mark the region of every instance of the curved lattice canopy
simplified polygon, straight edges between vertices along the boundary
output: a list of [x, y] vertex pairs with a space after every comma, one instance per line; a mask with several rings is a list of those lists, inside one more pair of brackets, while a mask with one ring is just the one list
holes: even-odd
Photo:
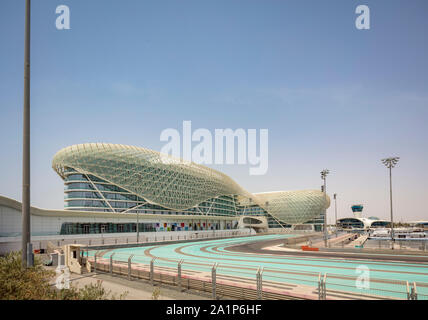
[[330, 198], [322, 192], [318, 190], [299, 190], [297, 191], [284, 191], [260, 193], [254, 194], [261, 203], [260, 205], [273, 216], [282, 221], [292, 224], [297, 224], [305, 222], [317, 217], [322, 211], [330, 206]]
[[206, 200], [226, 195], [234, 195], [242, 203], [256, 204], [281, 221], [288, 223], [301, 223], [317, 217], [330, 204], [330, 200], [322, 192], [315, 190], [287, 191], [253, 194], [246, 191], [228, 176], [211, 168], [165, 155], [155, 151], [143, 148], [125, 145], [98, 143], [90, 143], [70, 146], [59, 151], [54, 157], [52, 167], [64, 180], [68, 167], [80, 173], [95, 176], [145, 199], [150, 203], [174, 210], [183, 210], [191, 208]]
[[94, 175], [141, 197], [145, 198], [148, 202], [160, 205], [168, 209], [181, 210], [190, 208], [206, 200], [223, 195], [250, 195], [226, 175], [210, 168], [162, 154], [148, 149], [124, 145], [97, 143], [89, 143], [70, 146], [61, 150], [53, 157], [53, 169], [63, 178], [65, 168], [71, 168], [81, 173]]

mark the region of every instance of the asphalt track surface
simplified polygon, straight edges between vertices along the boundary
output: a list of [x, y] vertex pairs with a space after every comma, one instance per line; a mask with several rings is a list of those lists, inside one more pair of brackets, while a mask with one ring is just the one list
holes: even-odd
[[[155, 268], [165, 268], [176, 271], [178, 261], [183, 260], [182, 269], [189, 274], [210, 276], [213, 263], [219, 263], [216, 276], [239, 281], [254, 282], [255, 275], [259, 267], [264, 267], [263, 281], [273, 282], [296, 288], [304, 286], [311, 287], [311, 292], [317, 287], [319, 274], [328, 274], [327, 289], [345, 291], [354, 294], [367, 294], [406, 299], [406, 281], [418, 283], [418, 293], [420, 298], [428, 299], [428, 263], [420, 260], [427, 256], [378, 255], [364, 254], [349, 255], [326, 252], [291, 252], [263, 250], [264, 247], [271, 246], [284, 242], [284, 239], [294, 235], [265, 235], [224, 239], [217, 239], [192, 242], [166, 243], [141, 247], [110, 249], [100, 252], [103, 258], [109, 259], [112, 254], [115, 261], [120, 261], [126, 264], [129, 257], [133, 254], [132, 262], [148, 266], [155, 257]], [[370, 286], [369, 290], [356, 287], [357, 271], [361, 266], [368, 267], [370, 274]], [[88, 254], [93, 255], [94, 251]]]
[[416, 252], [411, 254], [401, 254], [373, 253], [367, 252], [363, 253], [357, 252], [350, 252], [350, 250], [345, 250], [342, 252], [316, 251], [294, 251], [272, 250], [267, 250], [263, 248], [279, 245], [283, 243], [284, 239], [275, 239], [273, 240], [267, 240], [255, 242], [252, 242], [225, 247], [225, 250], [235, 252], [257, 254], [273, 254], [281, 256], [296, 256], [317, 257], [346, 258], [370, 260], [393, 261], [428, 263], [428, 255], [421, 255]]

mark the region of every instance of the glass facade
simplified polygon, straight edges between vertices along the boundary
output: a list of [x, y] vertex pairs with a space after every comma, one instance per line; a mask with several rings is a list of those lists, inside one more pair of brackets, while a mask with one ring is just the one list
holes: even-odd
[[280, 220], [273, 218], [270, 214], [266, 212], [266, 210], [257, 205], [242, 205], [238, 206], [238, 213], [239, 215], [252, 216], [265, 216], [267, 219], [269, 228], [288, 228], [292, 226]]
[[354, 218], [343, 218], [338, 221], [337, 225], [339, 228], [348, 229], [356, 228], [359, 229], [364, 228], [364, 224], [361, 220]]
[[[137, 223], [82, 223], [66, 222], [61, 225], [60, 234], [64, 235], [83, 234], [94, 234], [117, 233], [135, 233], [137, 230]], [[164, 223], [139, 223], [139, 232], [173, 231], [195, 231], [218, 230], [220, 229], [220, 223], [216, 222], [166, 222]], [[225, 229], [231, 229], [235, 226], [230, 222], [225, 223]]]
[[70, 168], [66, 168], [64, 181], [65, 187], [65, 193], [64, 197], [65, 201], [65, 209], [69, 210], [92, 211], [115, 212], [128, 213], [190, 215], [219, 216], [237, 216], [237, 204], [236, 197], [232, 196], [222, 196], [207, 200], [192, 208], [184, 210], [173, 210], [149, 203], [144, 199], [104, 180], [92, 175], [81, 174]]
[[[143, 199], [100, 178], [90, 175], [81, 174], [70, 168], [67, 168], [64, 181], [65, 185], [65, 209], [69, 210], [90, 211], [115, 212], [150, 214], [198, 215], [209, 216], [237, 216], [242, 215], [265, 216], [268, 220], [269, 228], [291, 227], [292, 225], [276, 220], [262, 208], [257, 205], [248, 206], [242, 205], [238, 202], [236, 196], [222, 196], [204, 201], [195, 207], [180, 211], [168, 209], [157, 205], [151, 204]], [[66, 232], [64, 228], [72, 228], [74, 233], [82, 233], [80, 224], [70, 224], [74, 227], [63, 227], [61, 232]], [[90, 226], [91, 233], [101, 233], [99, 224], [95, 224], [98, 226]], [[191, 229], [197, 230], [198, 226], [190, 226]], [[114, 226], [109, 226], [110, 230], [116, 230]], [[124, 230], [132, 230], [127, 226]], [[170, 228], [177, 230], [173, 225]], [[133, 232], [131, 231], [122, 231], [125, 232]], [[157, 230], [155, 226], [154, 231]]]
[[[135, 223], [62, 223], [60, 234], [66, 235], [75, 234], [89, 234], [112, 233], [119, 233], [136, 232], [137, 224]], [[152, 223], [139, 223], [139, 231], [144, 232], [151, 232], [156, 231], [156, 225]]]
[[371, 224], [371, 228], [390, 228], [390, 222], [386, 221], [375, 221]]
[[307, 224], [313, 224], [314, 226], [314, 230], [319, 232], [324, 230], [324, 222], [325, 214], [323, 211], [319, 216], [318, 218], [310, 220], [304, 223]]

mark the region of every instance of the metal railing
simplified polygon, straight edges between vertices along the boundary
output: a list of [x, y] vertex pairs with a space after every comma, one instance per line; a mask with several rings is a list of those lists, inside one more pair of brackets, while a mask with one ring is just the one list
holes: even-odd
[[420, 252], [428, 252], [428, 240], [426, 239], [417, 240], [415, 239], [410, 240], [402, 239], [397, 239], [393, 242], [389, 239], [379, 239], [371, 238], [364, 242], [364, 247], [370, 249], [382, 249], [391, 250], [393, 245], [395, 250], [402, 250]]
[[233, 264], [220, 264], [215, 261], [189, 260], [155, 257], [134, 254], [128, 255], [119, 252], [102, 254], [98, 251], [87, 254], [87, 258], [93, 272], [103, 272], [126, 276], [129, 280], [136, 279], [146, 279], [153, 285], [161, 283], [177, 286], [180, 291], [193, 289], [211, 293], [212, 299], [220, 299], [224, 297], [229, 297], [241, 299], [327, 299], [409, 299], [413, 300], [418, 299], [428, 300], [428, 282], [412, 282], [412, 286], [406, 281], [376, 278], [371, 278], [363, 281], [358, 277], [332, 273], [324, 274], [296, 269], [281, 269]]
[[[49, 242], [55, 247], [60, 247], [67, 244], [74, 244], [78, 243], [90, 246], [111, 245], [130, 244], [169, 241], [183, 241], [197, 239], [203, 239], [246, 236], [255, 235], [248, 229], [226, 229], [222, 230], [216, 230], [184, 231], [178, 231], [160, 232], [163, 233], [167, 233], [167, 235], [157, 235], [156, 232], [145, 233], [141, 232], [138, 243], [135, 233], [129, 233], [129, 235], [125, 233], [117, 234], [113, 233], [95, 234], [58, 235], [52, 236], [35, 236], [32, 242], [34, 250], [47, 250]], [[14, 238], [9, 241], [1, 242], [0, 247], [16, 243], [19, 239]]]
[[319, 273], [318, 282], [318, 300], [326, 300], [327, 295], [326, 290], [326, 275], [328, 274], [324, 274], [323, 278], [321, 275], [321, 273]]

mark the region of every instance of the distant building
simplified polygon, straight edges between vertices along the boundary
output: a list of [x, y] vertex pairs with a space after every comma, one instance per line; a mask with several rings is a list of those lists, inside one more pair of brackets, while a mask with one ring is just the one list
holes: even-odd
[[359, 204], [357, 205], [353, 205], [351, 208], [353, 212], [355, 217], [360, 218], [362, 214], [363, 209], [363, 205]]
[[352, 229], [363, 230], [367, 230], [371, 228], [381, 228], [390, 227], [390, 221], [381, 220], [376, 217], [362, 218], [363, 207], [364, 208], [362, 204], [357, 204], [350, 207], [355, 217], [344, 218], [338, 219], [337, 224], [337, 228], [352, 230]]
[[413, 221], [409, 222], [410, 225], [416, 227], [421, 227], [425, 229], [426, 230], [428, 230], [428, 221], [426, 220], [420, 220], [418, 221]]

